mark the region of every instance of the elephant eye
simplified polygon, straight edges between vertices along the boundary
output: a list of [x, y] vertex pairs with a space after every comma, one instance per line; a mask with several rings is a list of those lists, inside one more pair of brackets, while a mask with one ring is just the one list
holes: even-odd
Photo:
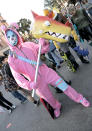
[[45, 26], [50, 26], [52, 24], [48, 21], [46, 21], [44, 22]]

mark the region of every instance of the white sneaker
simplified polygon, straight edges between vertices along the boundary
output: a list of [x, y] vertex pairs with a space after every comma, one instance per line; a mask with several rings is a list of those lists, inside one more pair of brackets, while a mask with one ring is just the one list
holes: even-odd
[[14, 105], [13, 104], [12, 109], [15, 109], [17, 107]]
[[8, 110], [10, 115], [12, 113], [12, 109], [11, 109]]

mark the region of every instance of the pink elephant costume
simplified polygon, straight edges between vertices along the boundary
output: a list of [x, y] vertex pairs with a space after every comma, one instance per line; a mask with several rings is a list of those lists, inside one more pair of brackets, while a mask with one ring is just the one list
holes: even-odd
[[[81, 103], [83, 106], [88, 107], [90, 104], [82, 95], [78, 93], [70, 86], [65, 83], [63, 79], [58, 76], [56, 72], [49, 68], [44, 64], [41, 62], [40, 62], [38, 75], [37, 82], [35, 85], [34, 82], [35, 73], [37, 58], [38, 54], [39, 44], [36, 44], [32, 42], [23, 42], [20, 36], [16, 30], [11, 28], [10, 28], [3, 30], [5, 31], [5, 35], [6, 39], [11, 51], [9, 56], [8, 58], [8, 62], [10, 66], [12, 73], [15, 79], [19, 86], [28, 90], [36, 89], [36, 94], [45, 100], [53, 107], [55, 116], [58, 117], [59, 117], [60, 113], [61, 105], [53, 96], [52, 93], [49, 88], [48, 85], [52, 85], [59, 88], [60, 89], [70, 98], [74, 101], [78, 103]], [[13, 31], [16, 34], [18, 39], [17, 44], [12, 46], [10, 42], [9, 41], [9, 36], [7, 36], [7, 32], [9, 31]], [[42, 50], [41, 53], [46, 53], [49, 49], [49, 45], [47, 41], [41, 38], [40, 37], [39, 42], [40, 42], [42, 46]]]

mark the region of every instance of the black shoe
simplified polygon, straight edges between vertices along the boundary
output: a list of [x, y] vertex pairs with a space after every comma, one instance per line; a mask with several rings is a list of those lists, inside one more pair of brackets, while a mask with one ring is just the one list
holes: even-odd
[[83, 62], [81, 63], [89, 64], [89, 61], [85, 59], [81, 60]]
[[82, 63], [89, 64], [89, 61], [83, 58], [85, 57], [81, 56], [79, 57]]
[[59, 65], [55, 67], [57, 67], [58, 70], [61, 66]]
[[79, 64], [75, 63], [77, 62], [75, 61], [72, 63], [75, 70], [77, 71], [78, 67], [79, 69]]
[[40, 99], [36, 100], [34, 102], [35, 107], [38, 107], [40, 103]]

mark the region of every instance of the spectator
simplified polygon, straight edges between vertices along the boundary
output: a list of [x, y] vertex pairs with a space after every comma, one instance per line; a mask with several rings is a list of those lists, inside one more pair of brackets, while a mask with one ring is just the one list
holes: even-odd
[[23, 93], [28, 99], [29, 100], [30, 100], [36, 105], [37, 104], [38, 106], [39, 102], [39, 101], [34, 100], [31, 96], [31, 93], [30, 93], [24, 89], [20, 88], [17, 84], [13, 77], [8, 64], [7, 59], [6, 57], [3, 57], [2, 62], [3, 64], [1, 70], [1, 78], [2, 76], [4, 86], [6, 91], [10, 92], [13, 96], [21, 101], [21, 103], [25, 103], [27, 100], [20, 92], [19, 94], [18, 90], [21, 90]]
[[12, 103], [5, 99], [1, 91], [0, 92], [0, 106], [1, 106], [7, 109], [9, 112], [9, 113], [13, 112], [11, 111], [16, 108], [16, 106], [12, 104]]
[[90, 23], [87, 18], [84, 14], [84, 10], [81, 8], [76, 10], [74, 6], [70, 6], [69, 9], [69, 14], [71, 15], [71, 19], [74, 25], [75, 24], [77, 26], [79, 33], [79, 35], [83, 38], [81, 39], [86, 39], [88, 42], [92, 37], [92, 26], [91, 28]]

